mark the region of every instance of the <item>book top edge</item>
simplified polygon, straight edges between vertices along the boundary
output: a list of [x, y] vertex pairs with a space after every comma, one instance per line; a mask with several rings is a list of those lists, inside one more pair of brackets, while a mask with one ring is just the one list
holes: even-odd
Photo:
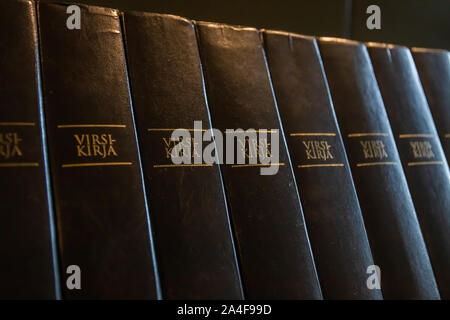
[[448, 53], [450, 52], [444, 49], [432, 48], [412, 47], [411, 47], [411, 51], [413, 52], [428, 53]]
[[[137, 11], [133, 10], [129, 11], [121, 11], [114, 8], [70, 2], [62, 0], [57, 2], [36, 1], [38, 6], [60, 6], [67, 7], [72, 5], [76, 5], [88, 11], [89, 13], [94, 14], [116, 17], [123, 15], [158, 17], [183, 21], [190, 24], [194, 24], [207, 27], [216, 28], [229, 29], [239, 31], [245, 31], [263, 32], [269, 34], [279, 35], [308, 40], [313, 40], [315, 39], [322, 42], [333, 42], [346, 45], [361, 46], [365, 46], [371, 48], [402, 49], [409, 49], [413, 52], [436, 53], [449, 53], [446, 49], [433, 48], [411, 47], [395, 44], [379, 42], [371, 42], [373, 41], [364, 42], [342, 38], [325, 36], [316, 36], [304, 35], [280, 30], [260, 29], [253, 27], [238, 25], [232, 25], [225, 23], [192, 20], [188, 18], [172, 14], [157, 13], [142, 11]], [[13, 0], [17, 2], [28, 3], [33, 4], [34, 0]]]
[[133, 11], [125, 11], [121, 12], [121, 15], [127, 16], [127, 15], [131, 16], [144, 17], [157, 17], [182, 21], [189, 23], [193, 23], [193, 20], [192, 20], [188, 18], [172, 14], [157, 13], [144, 11], [137, 11], [131, 10]]
[[18, 2], [32, 4], [35, 2], [32, 0], [9, 0], [9, 2]]
[[363, 43], [359, 41], [342, 38], [323, 36], [322, 37], [318, 37], [317, 39], [322, 42], [338, 43], [341, 44], [357, 46], [361, 46], [365, 45]]
[[313, 40], [317, 38], [313, 36], [299, 34], [291, 32], [289, 32], [278, 30], [265, 29], [261, 29], [260, 32], [261, 32], [272, 35], [278, 35], [283, 36], [296, 38], [300, 38], [306, 40]]
[[389, 49], [389, 50], [396, 49], [410, 49], [406, 46], [388, 43], [376, 42], [367, 42], [365, 43], [367, 47], [372, 48]]
[[195, 24], [202, 27], [209, 27], [214, 28], [229, 29], [239, 31], [245, 31], [243, 30], [250, 31], [258, 31], [258, 29], [253, 27], [244, 26], [238, 25], [232, 25], [224, 23], [213, 22], [201, 21], [194, 21]]
[[83, 9], [88, 11], [91, 14], [96, 14], [100, 15], [118, 17], [119, 15], [119, 10], [117, 9], [106, 7], [90, 5], [77, 3], [71, 3], [62, 1], [60, 2], [37, 2], [38, 7], [39, 6], [58, 7], [68, 7], [74, 5], [75, 5]]

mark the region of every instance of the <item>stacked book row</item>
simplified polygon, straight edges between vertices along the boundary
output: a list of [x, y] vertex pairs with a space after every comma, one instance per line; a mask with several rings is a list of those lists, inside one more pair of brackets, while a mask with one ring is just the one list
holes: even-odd
[[[450, 177], [446, 156], [450, 156], [450, 55], [447, 51], [327, 38], [196, 21], [169, 15], [138, 12], [120, 12], [109, 8], [18, 0], [0, 1], [0, 276], [0, 298], [82, 299], [450, 299]], [[80, 26], [70, 27], [71, 12], [80, 16]]]

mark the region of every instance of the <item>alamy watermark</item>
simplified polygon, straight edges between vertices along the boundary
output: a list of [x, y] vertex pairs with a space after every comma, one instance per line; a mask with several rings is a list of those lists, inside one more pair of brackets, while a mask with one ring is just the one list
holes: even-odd
[[[171, 133], [170, 140], [175, 143], [169, 150], [172, 163], [178, 165], [222, 164], [240, 166], [256, 166], [260, 167], [260, 175], [275, 175], [278, 171], [280, 166], [285, 164], [279, 162], [279, 144], [280, 134], [279, 129], [227, 129], [223, 132], [214, 128], [205, 130], [202, 126], [202, 121], [194, 121], [194, 129], [176, 129]], [[203, 149], [203, 142], [207, 143]]]
[[66, 12], [69, 16], [66, 21], [66, 27], [70, 30], [75, 30], [73, 29], [80, 30], [81, 28], [81, 11], [79, 6], [75, 5], [71, 5], [67, 7]]
[[367, 288], [371, 290], [377, 289], [381, 289], [381, 270], [379, 266], [375, 265], [370, 265], [369, 267], [368, 265], [366, 272], [369, 276], [367, 279], [366, 284]]
[[377, 29], [377, 30], [381, 29], [381, 10], [379, 6], [377, 5], [369, 5], [366, 10], [366, 13], [370, 15], [369, 16], [366, 21], [366, 27], [370, 30], [372, 30]]
[[69, 265], [66, 269], [66, 274], [68, 274], [68, 276], [66, 280], [66, 287], [70, 290], [81, 290], [81, 268], [77, 265]]

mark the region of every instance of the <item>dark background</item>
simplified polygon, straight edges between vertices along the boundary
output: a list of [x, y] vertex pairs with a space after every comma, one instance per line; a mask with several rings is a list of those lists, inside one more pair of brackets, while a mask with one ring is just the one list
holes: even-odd
[[[333, 36], [368, 41], [388, 42], [410, 46], [450, 49], [450, 0], [277, 0], [253, 0], [249, 1], [243, 0], [73, 0], [65, 1], [91, 4], [127, 10], [147, 11], [180, 15], [192, 19], [218, 22], [264, 28], [281, 30], [316, 36]], [[381, 7], [381, 30], [367, 30], [366, 25], [366, 9], [370, 4], [375, 4]], [[53, 0], [45, 1], [58, 2]]]

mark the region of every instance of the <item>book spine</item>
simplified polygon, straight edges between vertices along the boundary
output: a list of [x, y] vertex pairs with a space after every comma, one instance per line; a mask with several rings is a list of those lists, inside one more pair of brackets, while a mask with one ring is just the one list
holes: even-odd
[[450, 52], [442, 50], [437, 50], [417, 48], [412, 48], [411, 50], [420, 78], [435, 125], [438, 132], [447, 161], [450, 159], [450, 73]]
[[2, 276], [0, 294], [0, 299], [52, 299], [59, 298], [57, 278], [57, 269], [56, 244], [53, 221], [51, 200], [46, 179], [46, 159], [44, 155], [44, 140], [42, 133], [38, 85], [38, 74], [37, 29], [34, 3], [31, 1], [1, 1], [0, 6], [0, 128], [0, 213], [0, 249], [1, 255], [0, 272]]
[[[250, 299], [321, 299], [322, 295], [318, 281], [302, 211], [288, 154], [283, 136], [276, 137], [276, 133], [280, 134], [280, 124], [261, 43], [257, 29], [228, 26], [220, 24], [197, 22], [197, 35], [205, 78], [207, 96], [213, 125], [217, 129], [225, 136], [228, 151], [233, 150], [233, 155], [219, 151], [220, 157], [228, 159], [227, 163], [221, 167], [230, 210], [231, 220], [234, 228], [245, 296]], [[261, 168], [265, 166], [261, 159], [275, 156], [275, 152], [279, 157], [278, 161], [272, 162], [272, 169], [276, 167], [276, 174], [262, 175]], [[244, 137], [231, 135], [231, 130], [240, 128], [254, 134]], [[271, 148], [279, 141], [279, 154]], [[235, 162], [233, 156], [246, 161]], [[231, 143], [237, 142], [237, 147], [227, 145]], [[267, 132], [271, 133], [269, 139]]]
[[[199, 158], [202, 151], [203, 136], [210, 128], [195, 30], [191, 21], [177, 16], [143, 13], [125, 13], [123, 17], [124, 31], [133, 103], [140, 144], [148, 198], [150, 203], [161, 284], [164, 298], [173, 299], [243, 299], [242, 290], [220, 173], [217, 165], [201, 163], [173, 164], [170, 153], [180, 141], [171, 141], [171, 135], [176, 128], [187, 129], [191, 138], [182, 142], [189, 145], [193, 160]], [[201, 129], [194, 129], [194, 121], [200, 121]]]
[[372, 290], [367, 287], [367, 268], [374, 264], [350, 170], [342, 140], [333, 110], [317, 44], [315, 38], [272, 31], [264, 31], [263, 37], [273, 86], [294, 169], [318, 274], [324, 298], [329, 299], [382, 299], [381, 291], [377, 289]]
[[347, 152], [374, 260], [381, 272], [381, 287], [384, 299], [439, 299], [439, 295], [431, 266], [397, 150], [388, 119], [366, 47], [358, 42], [340, 39], [320, 38], [319, 46], [338, 122]]
[[66, 25], [69, 16], [68, 4], [42, 3], [38, 4], [43, 97], [46, 119], [55, 208], [58, 224], [60, 255], [64, 288], [64, 299], [140, 299], [157, 297], [158, 291], [149, 221], [142, 179], [129, 94], [122, 36], [118, 11], [111, 9], [80, 5], [81, 28], [69, 29]]
[[418, 75], [410, 50], [404, 47], [373, 43], [368, 43], [368, 49], [380, 90], [399, 152], [405, 174], [428, 251], [440, 293], [442, 298], [450, 299], [450, 235], [450, 177], [447, 163]]

